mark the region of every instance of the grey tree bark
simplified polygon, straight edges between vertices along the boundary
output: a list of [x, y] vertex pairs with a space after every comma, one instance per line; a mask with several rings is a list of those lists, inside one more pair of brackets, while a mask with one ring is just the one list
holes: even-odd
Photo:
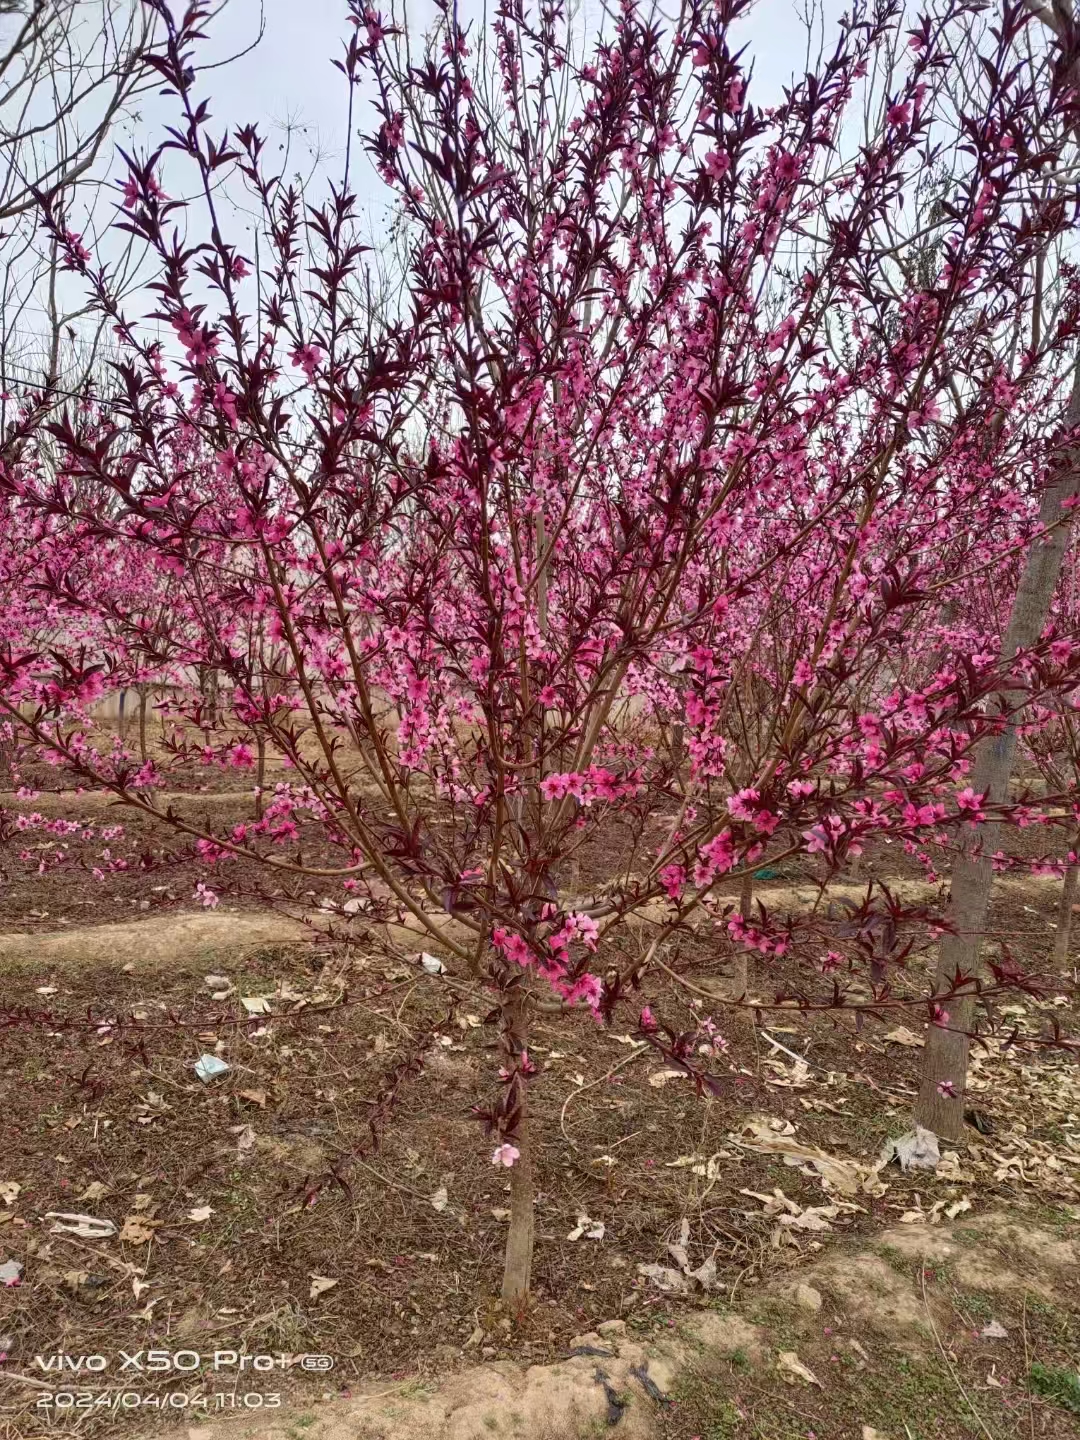
[[[915, 1112], [916, 1122], [944, 1138], [959, 1139], [962, 1135], [970, 1031], [976, 1008], [975, 981], [980, 977], [980, 952], [990, 904], [997, 826], [984, 823], [969, 833], [954, 864], [947, 917], [956, 931], [942, 938], [939, 948], [934, 992], [948, 991], [957, 981], [957, 994], [947, 1003], [948, 1022], [930, 1027], [924, 1052], [922, 1079]], [[1003, 661], [1039, 639], [1054, 594], [1071, 531], [1070, 503], [1080, 492], [1080, 454], [1068, 452], [1056, 480], [1045, 490], [1040, 507], [1040, 529], [1048, 534], [1031, 542], [1002, 647]], [[1015, 724], [1008, 720], [998, 734], [979, 743], [971, 780], [972, 789], [985, 793], [991, 805], [1006, 802], [1015, 759], [1017, 732]], [[1075, 370], [1067, 417], [1069, 427], [1080, 423], [1080, 364]], [[1015, 691], [1003, 690], [998, 696], [1007, 708], [1014, 709], [1020, 701]]]
[[[519, 1309], [527, 1302], [531, 1283], [531, 1272], [535, 1233], [535, 1191], [526, 1084], [519, 1078], [516, 1082], [520, 1109], [512, 1142], [519, 1151], [519, 1157], [510, 1171], [511, 1211], [504, 1258], [504, 1271], [501, 1295], [506, 1304]], [[518, 993], [510, 1000], [506, 1044], [508, 1063], [515, 1063], [522, 1050], [528, 1046], [529, 1002], [524, 994]]]
[[[1058, 907], [1057, 921], [1051, 959], [1055, 970], [1063, 971], [1067, 968], [1069, 960], [1073, 906], [1076, 900], [1078, 876], [1080, 878], [1080, 865], [1074, 863], [1067, 866]], [[1074, 837], [1073, 846], [1074, 853], [1080, 853], [1080, 832]]]
[[[739, 999], [747, 994], [749, 982], [748, 965], [748, 952], [741, 946], [733, 958], [731, 979], [729, 983], [729, 992], [732, 999]], [[739, 914], [742, 918], [749, 919], [753, 911], [753, 870], [749, 867], [743, 874], [740, 889]]]

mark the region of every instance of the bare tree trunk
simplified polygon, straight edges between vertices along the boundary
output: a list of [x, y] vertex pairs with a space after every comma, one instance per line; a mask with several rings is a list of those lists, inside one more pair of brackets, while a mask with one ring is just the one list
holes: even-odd
[[[1056, 970], [1064, 971], [1068, 966], [1070, 947], [1072, 912], [1076, 898], [1078, 876], [1080, 876], [1080, 864], [1074, 862], [1067, 865], [1058, 908], [1056, 929], [1052, 953], [1052, 962]], [[1080, 854], [1080, 831], [1073, 840], [1073, 854]]]
[[[511, 1170], [511, 1212], [505, 1252], [502, 1300], [518, 1309], [527, 1301], [531, 1283], [531, 1270], [535, 1231], [534, 1201], [535, 1197], [529, 1118], [527, 1108], [527, 1085], [519, 1075], [513, 1082], [517, 1090], [518, 1117], [512, 1140], [520, 1155]], [[509, 1002], [509, 1022], [505, 1036], [508, 1063], [515, 1065], [523, 1050], [527, 1048], [528, 1030], [527, 997], [518, 991]]]
[[[747, 994], [748, 986], [748, 953], [744, 948], [740, 948], [733, 961], [730, 991], [731, 999], [737, 999]], [[753, 893], [753, 871], [749, 868], [742, 877], [740, 893], [739, 912], [742, 918], [749, 919], [752, 913]]]
[[670, 728], [670, 744], [673, 768], [677, 779], [681, 779], [681, 773], [685, 758], [685, 727], [681, 720], [673, 721]]
[[262, 820], [264, 804], [263, 797], [263, 792], [265, 780], [266, 756], [266, 739], [261, 735], [257, 739], [256, 793], [255, 802], [256, 820]]
[[504, 1274], [501, 1293], [504, 1301], [518, 1308], [528, 1299], [531, 1282], [531, 1271], [535, 1229], [533, 1171], [528, 1117], [523, 1113], [519, 1121], [515, 1143], [521, 1154], [511, 1171], [511, 1213], [505, 1253]]
[[139, 741], [141, 758], [144, 763], [148, 760], [147, 737], [147, 715], [149, 686], [141, 683], [138, 687], [139, 699]]
[[[945, 1138], [961, 1139], [970, 1032], [975, 1013], [976, 995], [974, 983], [979, 978], [981, 941], [988, 915], [993, 874], [991, 856], [996, 846], [996, 825], [977, 825], [965, 840], [953, 867], [948, 917], [956, 933], [941, 937], [934, 992], [950, 992], [958, 976], [960, 984], [945, 1006], [949, 1020], [930, 1026], [924, 1051], [922, 1080], [915, 1113], [917, 1123]], [[1055, 482], [1045, 490], [1040, 507], [1040, 528], [1050, 531], [1046, 538], [1033, 541], [1028, 551], [1002, 648], [1002, 659], [1008, 661], [1018, 650], [1031, 645], [1041, 634], [1057, 583], [1070, 534], [1069, 502], [1080, 492], [1080, 457], [1069, 451]], [[990, 804], [1006, 803], [1017, 743], [1016, 725], [1009, 720], [998, 735], [985, 737], [978, 746], [970, 784], [976, 792], [985, 792]], [[1080, 422], [1080, 366], [1075, 371], [1066, 420], [1070, 427]], [[1020, 697], [1006, 690], [998, 695], [1008, 708], [1017, 706]]]
[[200, 668], [199, 678], [201, 719], [205, 744], [209, 747], [211, 731], [218, 721], [218, 673], [216, 667], [206, 666]]

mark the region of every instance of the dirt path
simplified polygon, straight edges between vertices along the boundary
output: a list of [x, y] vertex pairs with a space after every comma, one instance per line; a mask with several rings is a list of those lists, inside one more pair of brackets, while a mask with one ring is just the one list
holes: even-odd
[[242, 950], [271, 945], [293, 943], [310, 937], [312, 931], [287, 915], [270, 912], [254, 913], [220, 911], [178, 912], [131, 922], [47, 932], [0, 934], [0, 962], [41, 964], [120, 965], [152, 966], [220, 956], [234, 960]]
[[[761, 898], [772, 912], [785, 909], [801, 911], [846, 900], [860, 903], [866, 894], [868, 882], [831, 882], [823, 896], [812, 884], [776, 885], [765, 882], [755, 887], [755, 898]], [[1062, 881], [1054, 876], [996, 876], [994, 883], [994, 894], [1036, 895], [1058, 894]], [[924, 880], [876, 877], [884, 880], [892, 894], [899, 900], [910, 905], [929, 902], [947, 894], [948, 882], [932, 884]], [[670, 914], [666, 902], [652, 899], [627, 916], [631, 923], [661, 923]], [[691, 925], [698, 925], [707, 919], [704, 911], [694, 909], [689, 916]]]
[[[1072, 1324], [1080, 1305], [1077, 1281], [1080, 1243], [1014, 1215], [998, 1213], [941, 1226], [899, 1225], [862, 1250], [841, 1250], [750, 1293], [732, 1307], [719, 1300], [684, 1315], [671, 1331], [635, 1332], [616, 1319], [570, 1341], [570, 1357], [553, 1365], [528, 1367], [508, 1362], [479, 1365], [448, 1376], [417, 1376], [398, 1383], [350, 1384], [349, 1399], [332, 1398], [329, 1391], [306, 1406], [286, 1400], [281, 1410], [193, 1425], [188, 1440], [408, 1440], [580, 1440], [605, 1434], [639, 1440], [815, 1434], [819, 1440], [899, 1440], [908, 1435], [1043, 1435], [1062, 1440], [1080, 1433], [1066, 1403], [1025, 1401], [1032, 1366], [1042, 1357], [1037, 1318], [1051, 1314], [1057, 1326]], [[237, 1385], [253, 1397], [274, 1390], [272, 1377], [259, 1375]], [[804, 1428], [788, 1430], [792, 1413], [802, 1417]], [[1044, 1374], [1067, 1376], [1070, 1372], [1043, 1365]]]
[[[21, 797], [12, 792], [0, 792], [0, 808], [16, 810], [20, 813], [66, 811], [84, 812], [114, 807], [118, 810], [128, 808], [112, 792], [99, 790], [85, 790], [41, 791], [33, 798]], [[253, 802], [253, 792], [245, 789], [219, 792], [152, 792], [152, 802], [158, 810], [164, 812], [169, 806]]]
[[[311, 928], [299, 920], [276, 912], [216, 911], [175, 913], [128, 922], [61, 930], [0, 933], [0, 961], [23, 963], [142, 963], [153, 965], [216, 955], [234, 956], [238, 948], [287, 943], [311, 937]], [[762, 893], [772, 911], [783, 907], [806, 910], [819, 899], [812, 886], [763, 887]], [[438, 954], [438, 943], [426, 936], [419, 922], [407, 916], [407, 924], [379, 926], [393, 942], [410, 950], [422, 945]], [[995, 889], [1022, 895], [1054, 893], [1061, 882], [1053, 877], [998, 878]], [[921, 880], [897, 880], [889, 884], [893, 894], [907, 904], [935, 900], [941, 889]], [[631, 924], [656, 923], [666, 918], [666, 906], [654, 901], [627, 916]], [[824, 901], [859, 900], [865, 893], [865, 884], [835, 884], [828, 889]], [[471, 934], [441, 911], [432, 914], [444, 932], [466, 942]], [[691, 924], [701, 924], [702, 914], [691, 915]], [[318, 924], [318, 914], [312, 911], [312, 922]]]

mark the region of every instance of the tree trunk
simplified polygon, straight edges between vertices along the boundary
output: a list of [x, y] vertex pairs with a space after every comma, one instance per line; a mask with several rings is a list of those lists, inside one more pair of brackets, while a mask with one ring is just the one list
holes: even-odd
[[[940, 939], [934, 992], [957, 990], [944, 1006], [949, 1020], [929, 1027], [924, 1051], [922, 1080], [915, 1112], [916, 1122], [941, 1137], [956, 1140], [962, 1138], [969, 1037], [976, 1001], [974, 983], [979, 976], [981, 941], [988, 915], [993, 874], [991, 856], [996, 847], [996, 825], [976, 826], [965, 838], [953, 868], [948, 918], [956, 932]], [[1041, 634], [1058, 579], [1070, 534], [1068, 504], [1080, 490], [1080, 456], [1068, 451], [1056, 481], [1045, 490], [1040, 507], [1040, 527], [1050, 530], [1046, 538], [1034, 540], [1028, 551], [1002, 648], [1002, 660], [1007, 661], [1020, 649], [1030, 646]], [[970, 784], [976, 792], [985, 792], [990, 804], [1006, 803], [1018, 736], [1015, 723], [1007, 721], [1000, 734], [979, 741]], [[1076, 369], [1065, 423], [1071, 427], [1080, 422], [1080, 367]], [[1016, 707], [1020, 697], [1008, 690], [998, 693], [1006, 707]]]
[[139, 733], [140, 755], [144, 763], [148, 760], [147, 733], [148, 686], [141, 684], [138, 688], [139, 694]]
[[527, 1301], [531, 1283], [531, 1271], [535, 1229], [534, 1198], [534, 1184], [528, 1118], [523, 1109], [514, 1140], [520, 1154], [510, 1173], [511, 1183], [511, 1213], [505, 1252], [502, 1300], [518, 1309]]
[[255, 805], [256, 820], [261, 820], [263, 816], [263, 791], [265, 779], [266, 753], [266, 742], [264, 737], [258, 736], [257, 743], [256, 790]]
[[[732, 969], [730, 995], [732, 999], [738, 999], [746, 995], [748, 987], [748, 953], [745, 948], [740, 948], [734, 959]], [[749, 868], [742, 877], [740, 893], [739, 912], [742, 918], [749, 919], [752, 912], [753, 882], [753, 871]]]
[[218, 677], [216, 668], [211, 666], [201, 667], [199, 679], [200, 689], [200, 707], [203, 713], [201, 717], [205, 743], [210, 745], [210, 733], [217, 720]]
[[685, 758], [686, 749], [685, 744], [685, 728], [681, 719], [672, 723], [670, 729], [670, 745], [673, 767], [676, 779], [681, 783], [681, 774]]
[[119, 695], [118, 716], [118, 738], [123, 745], [125, 734], [125, 709], [126, 689], [122, 688]]
[[[1052, 953], [1052, 962], [1056, 970], [1063, 971], [1067, 969], [1069, 960], [1071, 929], [1072, 909], [1076, 899], [1078, 875], [1080, 877], [1080, 864], [1070, 862], [1067, 866], [1058, 908], [1056, 929]], [[1080, 854], [1080, 833], [1078, 833], [1073, 842], [1073, 854]]]
[[[516, 1089], [515, 1099], [518, 1109], [516, 1125], [508, 1140], [519, 1150], [519, 1156], [511, 1170], [511, 1212], [505, 1252], [502, 1300], [518, 1310], [526, 1303], [529, 1294], [535, 1230], [534, 1185], [526, 1083], [519, 1073], [511, 1083]], [[507, 1066], [516, 1068], [521, 1052], [527, 1048], [528, 1030], [527, 998], [518, 987], [509, 1002], [504, 1039]]]

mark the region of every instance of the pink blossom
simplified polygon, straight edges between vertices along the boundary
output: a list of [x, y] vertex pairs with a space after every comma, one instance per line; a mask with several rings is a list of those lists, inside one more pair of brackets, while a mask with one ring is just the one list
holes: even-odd
[[503, 1143], [495, 1149], [491, 1158], [491, 1163], [497, 1167], [511, 1168], [520, 1157], [520, 1149], [509, 1143]]
[[969, 786], [958, 793], [955, 798], [958, 809], [969, 814], [971, 823], [983, 821], [986, 817], [982, 807], [982, 797]]
[[199, 882], [196, 887], [192, 898], [197, 901], [204, 907], [210, 909], [216, 908], [219, 903], [219, 898], [215, 892], [210, 889], [203, 883]]
[[920, 406], [912, 408], [907, 417], [907, 425], [909, 430], [916, 430], [924, 427], [933, 422], [940, 420], [942, 413], [939, 403], [932, 399], [925, 402]]
[[64, 238], [73, 258], [78, 262], [85, 264], [91, 259], [91, 251], [83, 244], [81, 234], [70, 230], [65, 233]]
[[324, 358], [324, 352], [318, 347], [312, 344], [304, 344], [296, 347], [290, 357], [292, 363], [303, 370], [309, 382], [314, 380], [316, 372]]
[[730, 158], [725, 151], [712, 151], [706, 156], [705, 167], [706, 172], [712, 179], [720, 180], [727, 174], [731, 165]]

